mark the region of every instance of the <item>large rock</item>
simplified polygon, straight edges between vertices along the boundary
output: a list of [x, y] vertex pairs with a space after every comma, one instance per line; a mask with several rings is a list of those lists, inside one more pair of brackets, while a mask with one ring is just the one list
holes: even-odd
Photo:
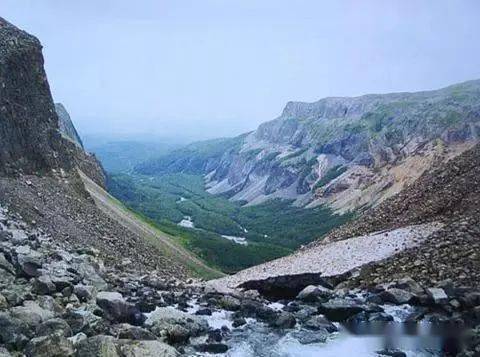
[[44, 321], [54, 318], [54, 313], [41, 307], [37, 302], [33, 301], [25, 301], [23, 306], [19, 306], [11, 308], [10, 311], [11, 316], [20, 320], [27, 324], [30, 328], [34, 328]]
[[327, 300], [332, 297], [333, 293], [330, 289], [320, 286], [319, 286], [310, 285], [305, 288], [297, 295], [296, 299], [301, 300], [307, 302], [314, 302], [319, 301], [323, 302]]
[[72, 336], [72, 331], [70, 327], [66, 321], [62, 319], [58, 318], [55, 318], [45, 321], [39, 325], [37, 327], [36, 335], [38, 336], [59, 335], [66, 337]]
[[76, 355], [78, 357], [122, 357], [117, 351], [117, 341], [114, 337], [110, 336], [102, 335], [97, 335], [81, 341], [82, 342], [78, 343]]
[[14, 349], [20, 349], [24, 347], [32, 336], [33, 334], [31, 329], [26, 322], [12, 316], [8, 313], [0, 313], [0, 341], [8, 347]]
[[428, 296], [432, 299], [435, 304], [446, 304], [448, 301], [448, 297], [444, 290], [440, 288], [428, 288], [427, 291]]
[[350, 317], [360, 312], [365, 310], [374, 308], [359, 304], [353, 301], [337, 298], [328, 301], [328, 302], [320, 304], [318, 311], [326, 316], [329, 320], [334, 321], [344, 321]]
[[175, 325], [178, 325], [184, 328], [189, 332], [190, 336], [196, 336], [201, 333], [206, 331], [208, 328], [207, 322], [202, 318], [198, 316], [188, 314], [172, 308], [167, 307], [165, 308], [157, 308], [154, 312], [153, 311], [145, 322], [155, 334], [159, 336], [165, 333]]
[[[6, 272], [10, 274], [15, 275], [15, 269], [13, 265], [5, 258], [4, 254], [0, 252], [0, 270], [4, 270]], [[3, 275], [3, 272], [2, 273]]]
[[398, 305], [410, 303], [414, 297], [414, 295], [408, 291], [396, 288], [391, 288], [384, 291], [379, 294], [379, 295], [385, 303], [386, 302]]
[[166, 344], [159, 341], [125, 341], [119, 340], [120, 347], [119, 348], [123, 357], [160, 357], [158, 356], [167, 357], [176, 357], [180, 355], [176, 349]]
[[143, 315], [134, 305], [127, 303], [121, 294], [117, 292], [99, 292], [96, 299], [98, 306], [100, 306], [104, 312], [106, 318], [112, 321], [119, 322], [123, 322], [130, 323], [134, 325], [143, 323], [144, 319]]
[[30, 340], [25, 349], [25, 355], [28, 357], [64, 357], [73, 356], [74, 352], [73, 345], [68, 339], [61, 335], [53, 334], [53, 335], [37, 337]]

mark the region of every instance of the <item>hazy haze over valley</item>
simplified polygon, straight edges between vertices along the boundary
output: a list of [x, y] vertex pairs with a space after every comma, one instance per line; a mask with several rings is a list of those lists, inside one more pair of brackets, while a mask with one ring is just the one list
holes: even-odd
[[259, 123], [278, 117], [286, 102], [291, 100], [314, 101], [327, 96], [344, 96], [440, 88], [449, 84], [480, 77], [478, 62], [480, 52], [478, 16], [480, 5], [477, 1], [429, 1], [415, 2], [345, 1], [328, 3], [313, 1], [228, 1], [142, 1], [141, 6], [130, 1], [87, 1], [77, 2], [17, 0], [0, 0], [1, 15], [42, 39], [48, 76], [55, 101], [65, 104], [81, 136], [99, 134], [125, 138], [142, 135], [157, 139], [175, 137], [186, 141], [239, 134], [256, 128]]

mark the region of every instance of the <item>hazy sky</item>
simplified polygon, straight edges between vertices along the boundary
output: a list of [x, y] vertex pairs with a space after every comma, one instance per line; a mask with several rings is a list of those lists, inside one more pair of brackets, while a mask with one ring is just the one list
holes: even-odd
[[175, 0], [169, 1], [133, 0], [88, 0], [76, 1], [54, 0], [0, 0], [0, 16], [39, 37], [44, 46], [47, 73], [55, 100], [64, 103], [81, 133], [121, 133], [190, 136], [199, 138], [238, 134], [279, 115], [288, 100], [314, 101], [326, 96], [348, 96], [374, 92], [411, 91], [441, 87], [452, 83], [480, 77], [480, 1], [402, 0], [398, 1], [242, 0]]

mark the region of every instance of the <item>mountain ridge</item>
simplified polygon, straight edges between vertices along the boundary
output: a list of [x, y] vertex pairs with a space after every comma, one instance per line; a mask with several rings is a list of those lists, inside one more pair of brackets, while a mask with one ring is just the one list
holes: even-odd
[[[280, 116], [259, 126], [255, 131], [222, 141], [216, 145], [214, 140], [193, 144], [163, 157], [137, 166], [136, 172], [149, 175], [160, 175], [167, 172], [185, 172], [205, 175], [206, 187], [209, 193], [228, 195], [232, 200], [245, 201], [249, 204], [257, 204], [273, 198], [294, 199], [296, 205], [310, 207], [326, 204], [341, 212], [358, 209], [377, 203], [398, 192], [406, 185], [411, 183], [436, 160], [446, 160], [461, 153], [478, 140], [480, 116], [480, 80], [473, 80], [430, 91], [381, 94], [371, 94], [355, 97], [328, 97], [312, 103], [298, 102], [288, 102]], [[202, 146], [212, 146], [211, 152], [205, 151]]]

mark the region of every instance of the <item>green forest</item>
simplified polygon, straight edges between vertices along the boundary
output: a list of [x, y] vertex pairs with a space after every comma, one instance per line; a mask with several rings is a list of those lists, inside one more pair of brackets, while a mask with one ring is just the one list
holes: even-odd
[[[140, 214], [151, 223], [163, 231], [179, 238], [182, 244], [213, 266], [227, 273], [232, 273], [247, 267], [286, 255], [303, 245], [322, 236], [351, 218], [352, 214], [336, 215], [328, 208], [320, 207], [309, 209], [294, 207], [290, 201], [277, 199], [253, 206], [245, 206], [243, 202], [232, 202], [224, 197], [210, 194], [204, 190], [204, 180], [202, 176], [179, 173], [156, 176], [145, 176], [125, 174], [110, 175], [108, 181], [109, 191], [131, 209]], [[237, 244], [221, 236], [224, 235], [246, 238], [248, 245]], [[187, 217], [193, 222], [194, 228], [183, 227], [176, 224]]]

